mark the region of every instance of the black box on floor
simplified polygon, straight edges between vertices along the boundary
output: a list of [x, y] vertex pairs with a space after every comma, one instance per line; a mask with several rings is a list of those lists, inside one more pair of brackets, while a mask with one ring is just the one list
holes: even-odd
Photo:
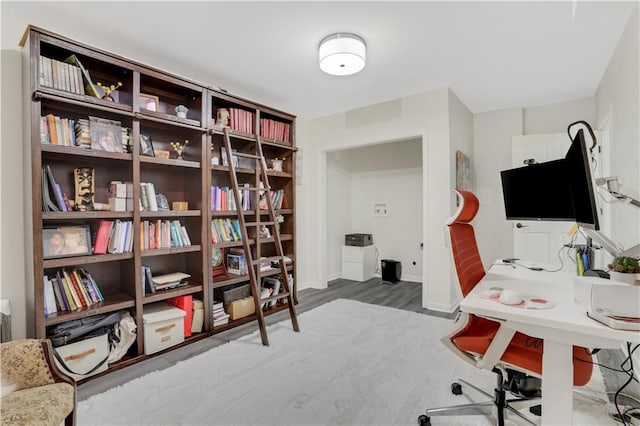
[[372, 234], [354, 234], [345, 234], [345, 245], [350, 246], [368, 246], [373, 244], [372, 239]]
[[397, 283], [401, 278], [401, 270], [402, 272], [401, 262], [395, 260], [387, 259], [381, 259], [382, 279], [384, 281]]

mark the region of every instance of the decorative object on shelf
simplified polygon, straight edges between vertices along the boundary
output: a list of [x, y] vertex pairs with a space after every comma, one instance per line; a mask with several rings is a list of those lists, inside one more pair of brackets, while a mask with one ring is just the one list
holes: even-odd
[[97, 86], [101, 88], [103, 90], [104, 94], [101, 99], [108, 101], [115, 102], [115, 100], [113, 96], [112, 95], [117, 89], [123, 86], [122, 82], [117, 82], [117, 84], [107, 85], [103, 85], [102, 83], [98, 82], [97, 81]]
[[329, 74], [339, 76], [344, 76], [354, 74], [359, 72], [364, 68], [366, 61], [366, 48], [364, 40], [360, 37], [354, 34], [344, 33], [336, 33], [326, 37], [320, 42], [319, 51], [319, 64], [322, 71]]
[[152, 157], [156, 156], [153, 148], [152, 141], [150, 135], [146, 134], [140, 134], [140, 155], [148, 156]]
[[122, 127], [122, 138], [123, 152], [130, 153], [132, 152], [131, 137], [131, 130], [130, 128]]
[[91, 244], [90, 229], [88, 225], [82, 225], [80, 226], [63, 226], [55, 228], [45, 228], [42, 233], [43, 243], [43, 258], [47, 259], [74, 256], [91, 255]]
[[278, 212], [276, 215], [276, 227], [278, 231], [280, 231], [280, 227], [283, 222], [284, 224], [284, 216]]
[[224, 249], [217, 247], [212, 247], [212, 275], [215, 276], [226, 275], [227, 272], [224, 260], [225, 258], [225, 254]]
[[75, 203], [74, 208], [78, 211], [89, 211], [94, 209], [94, 197], [95, 193], [94, 180], [94, 169], [90, 167], [74, 168], [75, 194]]
[[156, 157], [160, 158], [169, 159], [170, 157], [170, 151], [166, 150], [164, 150], [154, 149], [153, 152], [154, 152]]
[[182, 105], [178, 105], [175, 109], [178, 118], [187, 118], [187, 115], [188, 109], [186, 106]]
[[90, 123], [91, 149], [109, 152], [123, 153], [122, 136], [122, 130], [121, 123], [117, 121], [99, 118], [90, 116], [89, 119]]
[[217, 111], [217, 116], [215, 125], [221, 127], [229, 127], [229, 122], [230, 114], [228, 109], [226, 108], [218, 108]]
[[156, 196], [156, 200], [158, 208], [158, 211], [168, 211], [170, 210], [169, 206], [169, 202], [164, 194], [157, 194]]
[[172, 210], [179, 211], [187, 211], [188, 209], [188, 202], [186, 201], [176, 201], [172, 202]]
[[283, 160], [281, 160], [277, 158], [271, 160], [272, 166], [273, 171], [280, 172], [284, 171], [283, 170]]
[[159, 112], [159, 97], [157, 96], [140, 93], [139, 95], [140, 105], [140, 109], [145, 109], [150, 111]]
[[216, 151], [213, 143], [212, 142], [210, 146], [211, 152], [211, 164], [214, 165], [219, 165], [220, 163], [220, 154]]
[[189, 142], [190, 141], [185, 139], [184, 144], [182, 144], [179, 142], [170, 142], [170, 144], [177, 154], [177, 160], [184, 160], [183, 156], [183, 152]]
[[262, 225], [259, 233], [260, 238], [271, 238], [271, 233], [266, 225]]

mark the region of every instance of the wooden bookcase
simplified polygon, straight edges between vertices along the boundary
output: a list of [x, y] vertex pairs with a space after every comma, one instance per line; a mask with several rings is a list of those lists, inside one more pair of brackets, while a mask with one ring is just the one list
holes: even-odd
[[[270, 168], [274, 159], [281, 160], [282, 169], [268, 171], [271, 187], [283, 190], [280, 213], [285, 221], [280, 225], [283, 249], [294, 260], [288, 268], [293, 278], [293, 293], [296, 300], [295, 171], [295, 117], [204, 85], [78, 42], [40, 28], [29, 26], [23, 39], [25, 84], [26, 159], [31, 178], [31, 225], [26, 234], [30, 255], [33, 319], [36, 338], [47, 338], [53, 326], [72, 320], [120, 310], [128, 310], [138, 325], [137, 340], [123, 359], [109, 366], [108, 372], [144, 360], [143, 305], [189, 294], [204, 302], [204, 330], [185, 339], [183, 345], [253, 320], [256, 314], [213, 328], [213, 298], [219, 298], [221, 291], [248, 283], [248, 275], [212, 275], [211, 255], [214, 248], [242, 247], [242, 241], [212, 242], [212, 220], [237, 218], [236, 210], [212, 210], [212, 186], [230, 186], [229, 167], [222, 164], [223, 130], [215, 124], [218, 110], [224, 108], [231, 112], [230, 131], [233, 148], [241, 152], [252, 148], [257, 135], [262, 137], [264, 153]], [[89, 168], [93, 170], [94, 202], [108, 204], [110, 182], [115, 181], [130, 183], [128, 211], [89, 210], [85, 211], [44, 211], [42, 181], [47, 165], [64, 195], [73, 200], [75, 196], [74, 168]], [[128, 230], [133, 236], [131, 250], [115, 254], [94, 254], [92, 250], [65, 257], [45, 255], [45, 240], [56, 227], [88, 228], [93, 246], [101, 221], [131, 222]], [[130, 143], [121, 153], [73, 145], [73, 135], [59, 135], [67, 144], [43, 140], [42, 117], [59, 117], [60, 122], [86, 120], [91, 117], [119, 122], [128, 132]], [[45, 275], [52, 277], [77, 268], [87, 271], [98, 285], [105, 300], [74, 310], [60, 310], [45, 314]], [[144, 247], [145, 224], [176, 220], [188, 233], [191, 244], [182, 247], [148, 248]], [[142, 266], [149, 266], [155, 275], [179, 271], [191, 275], [188, 286], [152, 293], [144, 292]], [[93, 81], [106, 85], [123, 83], [112, 95], [113, 100], [105, 100], [82, 92], [80, 85], [82, 70], [58, 65], [74, 54]], [[156, 194], [163, 194], [171, 207], [173, 202], [187, 202], [188, 210], [148, 211], [141, 208], [144, 197], [140, 183], [153, 183]], [[273, 239], [252, 240], [252, 251], [260, 257], [275, 255]], [[238, 168], [239, 181], [255, 184], [259, 175], [253, 165]], [[46, 74], [42, 57], [57, 61], [58, 79]], [[151, 140], [155, 155], [141, 149], [140, 135]], [[170, 142], [187, 142], [179, 160]], [[267, 211], [252, 207], [244, 215], [266, 215]], [[186, 117], [177, 117], [177, 105], [187, 106]], [[264, 310], [265, 316], [285, 308], [283, 304]], [[278, 273], [274, 270], [260, 272], [262, 277]], [[165, 159], [159, 151], [169, 151], [170, 157]]]

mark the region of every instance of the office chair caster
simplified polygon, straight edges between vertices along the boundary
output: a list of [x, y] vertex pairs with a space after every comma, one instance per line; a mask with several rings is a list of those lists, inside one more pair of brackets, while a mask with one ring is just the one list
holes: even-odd
[[461, 384], [455, 382], [451, 384], [451, 390], [452, 394], [457, 395], [462, 395], [463, 391], [462, 390]]
[[430, 417], [429, 417], [425, 415], [420, 415], [418, 418], [418, 422], [419, 426], [431, 426]]

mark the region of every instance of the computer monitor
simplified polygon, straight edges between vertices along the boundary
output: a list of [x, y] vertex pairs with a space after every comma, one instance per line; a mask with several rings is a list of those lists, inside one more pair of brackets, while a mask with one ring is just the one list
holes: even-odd
[[506, 218], [510, 220], [557, 221], [575, 222], [575, 216], [565, 158], [541, 163], [535, 163], [522, 167], [501, 171], [501, 177]]
[[594, 191], [594, 182], [591, 171], [591, 160], [590, 153], [586, 145], [583, 129], [580, 129], [573, 138], [572, 143], [565, 157], [566, 167], [569, 179], [569, 187], [576, 223], [582, 227], [596, 230], [600, 230], [597, 200]]
[[584, 228], [600, 230], [597, 201], [594, 191], [594, 183], [591, 172], [591, 160], [582, 128], [574, 136], [565, 158], [502, 171], [501, 176], [506, 217], [509, 220], [564, 221], [576, 223]]

